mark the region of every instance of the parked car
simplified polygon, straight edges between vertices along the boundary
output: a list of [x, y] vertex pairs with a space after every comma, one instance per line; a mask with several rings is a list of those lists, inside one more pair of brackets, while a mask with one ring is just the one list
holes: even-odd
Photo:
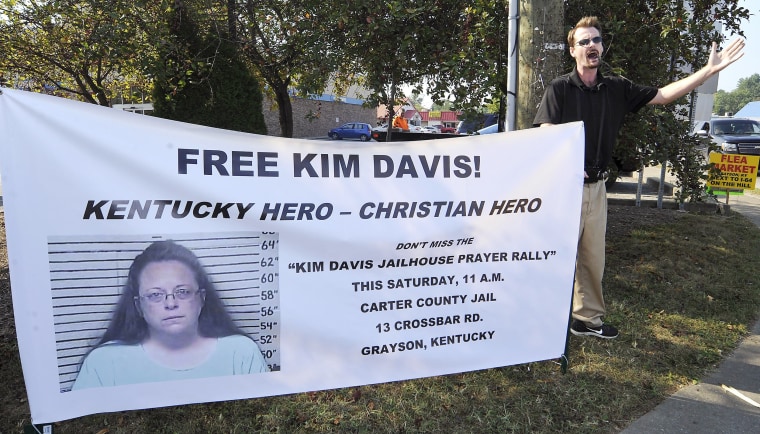
[[351, 139], [358, 139], [361, 141], [370, 141], [372, 128], [368, 123], [352, 123], [354, 122], [344, 124], [339, 127], [331, 129], [328, 133], [329, 137], [334, 140]]
[[498, 124], [494, 124], [489, 126], [488, 126], [479, 130], [472, 134], [478, 135], [498, 133]]
[[760, 122], [747, 118], [713, 118], [708, 122], [704, 122], [696, 133], [698, 137], [708, 138], [717, 146], [719, 152], [733, 154], [760, 155]]
[[[423, 132], [423, 127], [417, 126], [418, 125], [409, 124], [409, 129], [406, 131], [410, 132], [419, 133], [425, 132], [424, 130]], [[372, 131], [379, 131], [383, 132], [387, 131], [387, 126], [388, 125], [384, 124], [383, 125], [376, 127], [372, 128]], [[392, 128], [393, 131], [403, 131], [399, 128]]]
[[426, 133], [430, 133], [437, 134], [440, 132], [437, 128], [430, 126], [424, 126], [426, 127], [422, 127], [422, 132]]
[[498, 123], [499, 116], [497, 112], [490, 114], [480, 114], [471, 116], [467, 119], [460, 121], [456, 131], [459, 134], [471, 134], [478, 130]]
[[448, 133], [453, 134], [457, 132], [456, 128], [443, 126], [444, 125], [435, 125], [434, 127], [439, 130], [440, 133]]

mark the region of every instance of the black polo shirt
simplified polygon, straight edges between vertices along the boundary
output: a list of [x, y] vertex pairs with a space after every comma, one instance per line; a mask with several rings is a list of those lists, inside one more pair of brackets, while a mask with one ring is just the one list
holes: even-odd
[[604, 76], [598, 71], [598, 84], [591, 88], [584, 85], [578, 75], [576, 68], [570, 73], [559, 77], [552, 81], [544, 94], [533, 124], [539, 126], [544, 123], [559, 124], [583, 120], [585, 131], [585, 169], [595, 168], [606, 169], [611, 157], [613, 148], [626, 114], [630, 112], [635, 113], [655, 97], [658, 91], [656, 87], [638, 85], [625, 78], [614, 76]]

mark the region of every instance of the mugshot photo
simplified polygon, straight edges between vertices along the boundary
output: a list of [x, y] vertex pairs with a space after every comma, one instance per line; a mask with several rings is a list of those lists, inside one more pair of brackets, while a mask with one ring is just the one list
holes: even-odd
[[57, 359], [61, 392], [90, 388], [165, 381], [189, 380], [208, 377], [256, 374], [279, 370], [279, 335], [278, 238], [276, 233], [246, 232], [245, 233], [49, 238], [48, 249]]

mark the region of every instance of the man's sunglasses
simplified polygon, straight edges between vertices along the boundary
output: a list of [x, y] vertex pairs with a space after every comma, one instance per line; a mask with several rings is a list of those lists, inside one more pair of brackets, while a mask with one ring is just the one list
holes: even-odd
[[597, 44], [602, 42], [602, 40], [603, 40], [601, 36], [597, 36], [590, 39], [587, 39], [589, 38], [579, 40], [576, 44], [580, 46], [587, 46], [591, 43]]

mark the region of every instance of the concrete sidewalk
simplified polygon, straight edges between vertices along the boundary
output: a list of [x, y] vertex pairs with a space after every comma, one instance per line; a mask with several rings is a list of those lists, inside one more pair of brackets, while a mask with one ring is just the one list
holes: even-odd
[[754, 327], [751, 334], [743, 340], [739, 347], [720, 364], [718, 368], [697, 384], [683, 388], [668, 398], [653, 410], [632, 423], [620, 433], [624, 434], [685, 433], [691, 434], [744, 433], [760, 433], [760, 409], [755, 405], [760, 405], [760, 321]]
[[[717, 368], [698, 383], [681, 389], [654, 409], [626, 427], [620, 434], [686, 433], [690, 434], [745, 433], [760, 433], [760, 322], [757, 322], [736, 350], [726, 357]], [[760, 196], [746, 194], [730, 196], [723, 211], [741, 213], [760, 227]], [[638, 184], [638, 173], [634, 173], [634, 178], [624, 177], [609, 192], [610, 203], [633, 203]], [[657, 198], [655, 182], [651, 182], [642, 189], [641, 199], [650, 207]], [[646, 168], [643, 179], [653, 178], [659, 180], [660, 168]], [[672, 196], [664, 196], [664, 206], [673, 207], [676, 199]], [[727, 198], [721, 197], [720, 202], [725, 204]], [[666, 177], [666, 182], [672, 182], [672, 178]]]

